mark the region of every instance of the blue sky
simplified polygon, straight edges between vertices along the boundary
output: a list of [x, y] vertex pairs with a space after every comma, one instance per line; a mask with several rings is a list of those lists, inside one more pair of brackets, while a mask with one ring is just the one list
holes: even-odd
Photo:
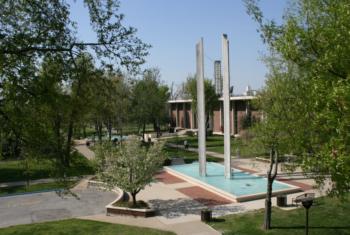
[[[231, 82], [236, 94], [243, 93], [246, 86], [250, 85], [253, 89], [258, 89], [263, 86], [267, 69], [260, 59], [262, 54], [266, 52], [266, 48], [263, 44], [257, 31], [257, 25], [247, 14], [242, 0], [121, 0], [120, 12], [125, 13], [125, 24], [138, 28], [137, 36], [147, 43], [152, 45], [147, 61], [143, 68], [157, 67], [161, 70], [162, 80], [169, 85], [173, 83], [177, 85], [186, 80], [187, 76], [195, 73], [195, 44], [202, 36], [204, 40], [205, 66], [205, 76], [212, 79], [213, 75], [214, 60], [221, 59], [221, 34], [226, 33], [230, 41], [230, 60]], [[78, 23], [78, 36], [85, 41], [94, 40], [94, 35], [90, 28], [87, 11], [84, 7], [81, 0], [70, 1], [72, 18]], [[266, 17], [280, 22], [287, 0], [261, 0], [260, 5]]]

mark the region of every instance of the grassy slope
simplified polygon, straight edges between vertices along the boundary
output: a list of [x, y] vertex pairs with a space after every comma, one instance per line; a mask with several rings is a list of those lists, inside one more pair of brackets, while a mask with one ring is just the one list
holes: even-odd
[[[241, 139], [235, 138], [231, 138], [231, 154], [236, 156], [237, 150], [238, 147], [240, 151], [240, 155], [243, 157], [255, 157], [264, 153], [257, 153], [255, 149], [248, 145], [244, 143]], [[220, 153], [224, 153], [224, 143], [223, 136], [214, 135], [212, 136], [208, 136], [206, 142], [207, 151], [211, 151]], [[188, 141], [190, 147], [194, 147], [194, 148], [198, 147], [198, 141], [197, 137], [193, 136], [188, 136], [186, 137], [175, 137], [168, 140], [167, 142], [176, 144], [183, 144], [184, 140]]]
[[[226, 232], [223, 234], [230, 234], [251, 235], [249, 234], [260, 235], [268, 234], [275, 235], [293, 235], [304, 234], [305, 216], [305, 212], [304, 208], [299, 208], [295, 210], [285, 211], [278, 208], [273, 208], [272, 219], [272, 223], [273, 229], [266, 232], [261, 229], [263, 221], [263, 210], [237, 215], [232, 215], [221, 217], [217, 221], [210, 224], [219, 231]], [[350, 196], [347, 196], [347, 201], [343, 202], [337, 199], [328, 197], [316, 200], [318, 203], [312, 207], [309, 212], [309, 223], [310, 227], [309, 234], [312, 235], [341, 235], [350, 234]]]
[[[0, 196], [5, 196], [13, 194], [21, 193], [34, 192], [38, 191], [49, 190], [60, 189], [65, 187], [62, 183], [58, 182], [52, 182], [48, 183], [43, 183], [31, 185], [27, 188], [26, 186], [17, 186], [0, 188]], [[68, 187], [74, 186], [73, 185], [77, 182], [75, 181], [70, 181]]]
[[[186, 163], [190, 163], [194, 161], [198, 161], [198, 153], [187, 151], [180, 149], [172, 148], [168, 147], [164, 147], [163, 151], [166, 155], [168, 158], [179, 157], [183, 158]], [[207, 155], [207, 161], [215, 162], [219, 162], [224, 160], [212, 157]]]
[[[21, 181], [26, 179], [24, 172], [24, 162], [20, 160], [16, 160], [14, 161], [0, 161], [0, 182], [6, 182]], [[71, 166], [68, 170], [68, 176], [76, 176], [83, 175], [94, 174], [95, 170], [94, 164], [78, 153], [73, 153], [71, 160]], [[48, 160], [38, 160], [30, 164], [30, 179], [50, 178], [55, 176], [55, 171], [54, 163]]]
[[34, 224], [13, 226], [8, 228], [0, 229], [0, 234], [3, 235], [45, 235], [49, 234], [52, 235], [116, 235], [120, 234], [125, 235], [136, 235], [140, 234], [145, 235], [159, 235], [161, 234], [170, 235], [174, 233], [151, 229], [135, 227], [123, 225], [91, 221], [87, 220], [73, 219], [68, 220], [64, 220], [52, 222], [40, 223]]

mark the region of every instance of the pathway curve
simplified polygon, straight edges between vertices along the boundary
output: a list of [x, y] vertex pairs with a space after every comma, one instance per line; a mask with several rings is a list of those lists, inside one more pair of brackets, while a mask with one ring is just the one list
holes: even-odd
[[178, 235], [220, 235], [221, 233], [215, 230], [208, 225], [203, 223], [198, 220], [187, 221], [185, 220], [178, 222], [167, 223], [158, 216], [157, 217], [143, 218], [139, 217], [121, 216], [116, 215], [114, 216], [106, 216], [104, 213], [99, 215], [79, 217], [82, 219], [85, 219], [104, 222], [119, 224], [123, 224], [133, 226], [137, 226], [151, 228], [168, 231], [174, 232]]
[[79, 217], [82, 219], [86, 219], [135, 226], [146, 227], [171, 231], [179, 235], [217, 235], [222, 234], [208, 225], [200, 221], [200, 212], [202, 209], [207, 207], [201, 203], [177, 190], [178, 187], [189, 187], [194, 186], [189, 183], [176, 181], [177, 183], [173, 183], [153, 182], [138, 194], [138, 200], [143, 200], [148, 202], [152, 208], [156, 208], [158, 212], [158, 216], [147, 218], [114, 215], [110, 216], [103, 214]]
[[86, 146], [86, 144], [82, 143], [78, 143], [80, 144], [76, 144], [75, 147], [76, 150], [88, 159], [91, 160], [95, 158], [95, 153]]

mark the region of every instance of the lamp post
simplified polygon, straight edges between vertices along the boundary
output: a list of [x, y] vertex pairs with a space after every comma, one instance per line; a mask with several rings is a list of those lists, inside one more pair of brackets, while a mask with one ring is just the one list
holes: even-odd
[[306, 221], [305, 230], [305, 234], [308, 235], [309, 219], [309, 208], [312, 206], [315, 193], [306, 193], [299, 196], [295, 199], [296, 204], [297, 203], [301, 202], [303, 206], [306, 210]]

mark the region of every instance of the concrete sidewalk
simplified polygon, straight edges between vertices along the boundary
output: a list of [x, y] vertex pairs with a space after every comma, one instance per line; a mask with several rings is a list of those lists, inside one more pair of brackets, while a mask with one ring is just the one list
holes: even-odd
[[184, 181], [166, 183], [155, 181], [149, 185], [137, 195], [137, 200], [142, 200], [148, 202], [152, 208], [154, 208], [158, 211], [159, 215], [154, 217], [146, 218], [116, 215], [108, 216], [105, 214], [101, 214], [79, 217], [82, 219], [86, 219], [112, 223], [129, 225], [133, 226], [146, 227], [170, 231], [180, 235], [215, 235], [222, 234], [208, 225], [200, 221], [200, 211], [207, 207], [199, 202], [184, 194], [177, 189], [181, 188], [185, 188], [193, 186], [192, 184]]
[[123, 224], [133, 226], [144, 227], [162, 230], [169, 231], [173, 232], [179, 235], [220, 235], [221, 233], [215, 230], [208, 225], [197, 220], [185, 221], [177, 220], [179, 221], [170, 221], [165, 219], [160, 216], [153, 217], [149, 218], [145, 218], [126, 216], [117, 215], [111, 216], [107, 216], [104, 214], [98, 214], [100, 215], [86, 216], [80, 217], [80, 219], [84, 219], [105, 222], [119, 224]]
[[88, 159], [91, 160], [95, 158], [95, 153], [87, 147], [85, 143], [80, 143], [74, 146], [74, 148], [80, 153]]

